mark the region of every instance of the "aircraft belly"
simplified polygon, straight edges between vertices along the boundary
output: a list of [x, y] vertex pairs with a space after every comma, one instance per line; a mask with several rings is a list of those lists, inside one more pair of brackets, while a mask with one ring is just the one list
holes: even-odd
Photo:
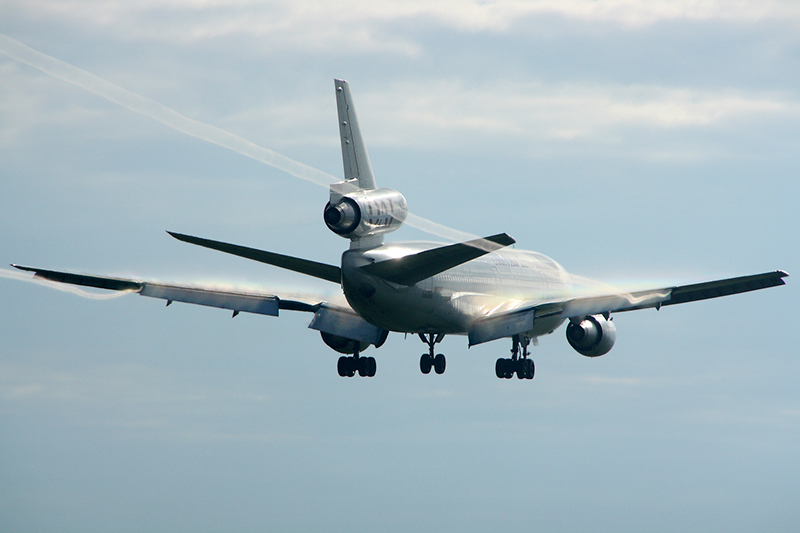
[[429, 332], [459, 334], [466, 333], [470, 317], [463, 313], [453, 304], [451, 298], [416, 286], [397, 288], [381, 283], [382, 287], [376, 287], [374, 293], [367, 297], [362, 294], [346, 294], [350, 304], [365, 320], [387, 330], [398, 332]]

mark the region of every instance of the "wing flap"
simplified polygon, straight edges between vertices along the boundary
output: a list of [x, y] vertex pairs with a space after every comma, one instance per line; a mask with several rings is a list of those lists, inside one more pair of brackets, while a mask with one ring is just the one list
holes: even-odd
[[339, 267], [322, 263], [247, 247], [173, 232], [167, 232], [172, 236], [181, 241], [250, 259], [314, 277], [339, 284], [341, 280], [341, 271]]
[[496, 235], [471, 241], [449, 245], [394, 259], [382, 261], [361, 267], [366, 272], [397, 284], [410, 286], [430, 277], [489, 253], [510, 245], [517, 242], [506, 233]]
[[239, 312], [245, 312], [275, 316], [279, 316], [279, 299], [275, 296], [258, 295], [214, 290], [149, 283], [145, 283], [140, 293], [143, 296], [164, 299], [170, 302], [174, 301], [212, 307], [227, 309]]

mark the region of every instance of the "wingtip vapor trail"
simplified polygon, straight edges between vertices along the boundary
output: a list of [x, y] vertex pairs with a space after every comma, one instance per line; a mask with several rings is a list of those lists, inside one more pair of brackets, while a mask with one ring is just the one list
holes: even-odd
[[[125, 89], [73, 65], [38, 51], [0, 32], [0, 53], [63, 81], [70, 83], [134, 112], [147, 116], [177, 131], [233, 151], [299, 178], [327, 188], [333, 183], [340, 181], [337, 177], [268, 149], [218, 127], [189, 118], [158, 102]], [[421, 217], [409, 215], [406, 224], [425, 232], [454, 241], [471, 240], [478, 236], [446, 227]]]
[[231, 150], [245, 156], [286, 172], [295, 177], [326, 187], [339, 180], [334, 176], [291, 159], [272, 150], [260, 146], [225, 130], [187, 117], [156, 101], [134, 93], [75, 66], [38, 51], [4, 34], [0, 34], [0, 52], [9, 57], [59, 79], [77, 86], [125, 108], [153, 119], [177, 131]]
[[122, 291], [116, 291], [109, 293], [97, 293], [84, 290], [76, 286], [64, 284], [39, 278], [19, 271], [0, 268], [0, 277], [36, 284], [64, 292], [75, 294], [84, 298], [95, 300], [108, 300], [117, 298], [137, 292], [132, 290]]

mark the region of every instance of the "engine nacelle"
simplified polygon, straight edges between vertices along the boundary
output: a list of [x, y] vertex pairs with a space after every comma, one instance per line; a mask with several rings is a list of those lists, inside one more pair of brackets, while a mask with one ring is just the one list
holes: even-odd
[[400, 227], [406, 219], [408, 212], [407, 201], [401, 193], [387, 188], [368, 190], [357, 190], [344, 194], [337, 188], [340, 184], [331, 185], [331, 200], [326, 206], [324, 212], [324, 220], [330, 230], [343, 237], [353, 239], [380, 235], [394, 231]]
[[370, 345], [368, 342], [363, 342], [324, 332], [320, 332], [323, 340], [327, 346], [340, 353], [345, 354], [354, 354], [356, 351], [361, 352], [367, 349]]
[[576, 351], [585, 356], [590, 357], [602, 356], [611, 350], [615, 342], [616, 336], [616, 328], [612, 321], [608, 320], [602, 315], [591, 315], [586, 317], [579, 323], [570, 322], [567, 327], [566, 336], [569, 343]]

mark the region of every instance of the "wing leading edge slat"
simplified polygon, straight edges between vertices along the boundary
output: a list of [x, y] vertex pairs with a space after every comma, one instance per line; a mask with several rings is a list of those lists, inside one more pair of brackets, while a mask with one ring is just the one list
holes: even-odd
[[278, 316], [280, 309], [309, 312], [316, 312], [323, 300], [314, 298], [302, 299], [297, 297], [283, 298], [277, 295], [240, 292], [203, 287], [196, 287], [149, 282], [137, 280], [63, 272], [16, 265], [11, 265], [20, 270], [34, 272], [36, 278], [62, 283], [109, 290], [135, 292], [143, 296], [167, 300], [168, 304], [172, 302], [180, 302], [231, 310], [237, 313], [245, 312], [273, 316]]

